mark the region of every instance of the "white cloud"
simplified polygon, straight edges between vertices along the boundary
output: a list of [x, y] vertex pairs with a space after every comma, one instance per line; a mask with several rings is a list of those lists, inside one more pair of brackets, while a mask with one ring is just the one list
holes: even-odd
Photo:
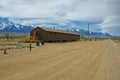
[[9, 21], [11, 21], [18, 24], [18, 23], [22, 23], [23, 25], [27, 25], [38, 24], [36, 25], [43, 24], [47, 24], [52, 23], [62, 25], [68, 25], [66, 24], [71, 23], [67, 20], [55, 19], [49, 18], [45, 19], [47, 18], [23, 18], [19, 19], [15, 18], [10, 18]]
[[101, 26], [102, 30], [102, 32], [108, 32], [112, 34], [113, 35], [120, 35], [120, 18], [117, 16], [108, 16], [110, 17], [106, 17], [104, 21], [100, 24], [99, 25]]
[[70, 1], [66, 0], [58, 0], [60, 1], [52, 0], [29, 0], [29, 3], [28, 0], [2, 0], [0, 4], [2, 6], [2, 10], [5, 12], [2, 12], [1, 10], [0, 15], [2, 15], [6, 17], [18, 17], [35, 18], [54, 18], [71, 19], [75, 19], [88, 18], [101, 17], [105, 17], [103, 16], [108, 15], [105, 13], [111, 11], [108, 8], [107, 3], [104, 2], [104, 0], [98, 1], [100, 0], [68, 0]]

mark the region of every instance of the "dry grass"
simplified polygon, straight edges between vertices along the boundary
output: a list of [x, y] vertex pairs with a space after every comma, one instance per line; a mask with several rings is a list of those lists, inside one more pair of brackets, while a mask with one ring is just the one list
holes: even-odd
[[120, 45], [111, 41], [112, 40], [106, 40], [104, 41], [86, 41], [80, 42], [62, 43], [58, 43], [46, 44], [43, 46], [32, 48], [32, 52], [31, 50], [30, 52], [28, 48], [21, 49], [11, 50], [6, 51], [9, 53], [7, 55], [1, 54], [3, 53], [1, 50], [0, 59], [0, 80], [120, 80], [120, 55]]
[[7, 40], [3, 38], [1, 38], [0, 41], [0, 50], [3, 48], [7, 48], [20, 47], [29, 46], [29, 43], [17, 42], [20, 40], [17, 38]]
[[119, 43], [120, 43], [120, 39], [112, 39], [112, 41]]

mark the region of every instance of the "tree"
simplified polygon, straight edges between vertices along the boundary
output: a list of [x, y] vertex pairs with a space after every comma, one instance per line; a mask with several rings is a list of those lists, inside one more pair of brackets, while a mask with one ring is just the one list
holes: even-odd
[[5, 33], [5, 37], [8, 41], [10, 37], [10, 34], [9, 33]]

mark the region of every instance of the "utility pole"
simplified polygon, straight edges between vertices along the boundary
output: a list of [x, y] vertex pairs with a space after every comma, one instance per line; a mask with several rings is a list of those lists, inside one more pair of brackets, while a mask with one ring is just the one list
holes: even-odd
[[90, 39], [90, 33], [89, 26], [89, 22], [88, 24], [88, 39]]

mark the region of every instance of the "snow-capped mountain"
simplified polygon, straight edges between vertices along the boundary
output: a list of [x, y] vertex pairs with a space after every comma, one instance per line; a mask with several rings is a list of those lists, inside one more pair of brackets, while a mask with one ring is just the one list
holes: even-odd
[[21, 35], [19, 34], [24, 35], [28, 35], [29, 33], [33, 28], [32, 26], [26, 26], [19, 24], [15, 24], [12, 22], [3, 22], [5, 23], [0, 23], [0, 33], [1, 35], [5, 33], [8, 33], [16, 35]]
[[88, 37], [88, 35], [93, 38], [112, 38], [113, 36], [108, 33], [96, 32], [90, 32], [90, 33], [86, 30], [80, 29], [76, 28], [78, 29], [74, 28], [70, 28], [72, 29], [68, 29], [65, 31], [71, 31], [79, 34], [85, 36], [83, 37]]

